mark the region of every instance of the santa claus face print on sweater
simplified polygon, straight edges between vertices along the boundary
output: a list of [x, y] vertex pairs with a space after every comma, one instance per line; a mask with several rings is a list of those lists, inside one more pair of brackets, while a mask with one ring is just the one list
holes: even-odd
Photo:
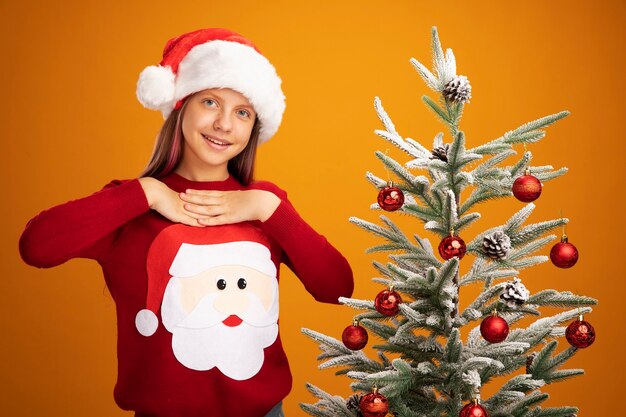
[[[176, 254], [167, 271], [167, 283], [162, 297], [161, 318], [163, 325], [172, 335], [172, 350], [177, 360], [187, 368], [203, 371], [215, 368], [233, 380], [246, 380], [257, 374], [264, 363], [264, 349], [275, 342], [278, 332], [278, 287], [275, 267], [264, 236], [256, 229], [248, 225], [236, 225], [201, 229], [178, 225], [174, 234], [169, 228], [164, 240], [160, 233], [151, 248], [148, 257], [149, 285], [155, 276], [163, 278], [163, 271], [155, 272], [154, 267], [167, 267], [162, 258], [155, 262], [150, 263], [167, 246], [166, 253], [176, 249]], [[199, 243], [205, 234], [208, 242], [215, 242], [214, 232], [218, 232], [220, 243]], [[162, 286], [153, 284], [152, 290]], [[231, 239], [244, 239], [240, 240], [222, 242]]]

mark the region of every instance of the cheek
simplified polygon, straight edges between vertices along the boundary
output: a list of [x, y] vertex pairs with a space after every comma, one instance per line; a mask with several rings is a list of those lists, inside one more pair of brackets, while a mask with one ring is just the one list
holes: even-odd
[[271, 278], [267, 276], [260, 275], [256, 277], [249, 279], [248, 284], [246, 290], [254, 293], [258, 298], [266, 311], [270, 308], [274, 300], [274, 288], [272, 282], [270, 282], [276, 278]]
[[237, 136], [241, 145], [241, 150], [242, 150], [246, 147], [250, 140], [252, 129], [249, 125], [245, 125], [239, 127]]
[[188, 107], [185, 110], [182, 116], [181, 127], [183, 134], [187, 139], [193, 137], [193, 134], [210, 123], [211, 123], [210, 116], [207, 112], [203, 112], [195, 107], [195, 103], [190, 103]]
[[190, 132], [195, 129], [196, 129], [200, 121], [198, 116], [193, 113], [195, 112], [191, 111], [187, 111], [183, 116], [181, 126], [183, 133]]
[[215, 283], [216, 281], [214, 277], [210, 276], [206, 277], [203, 276], [199, 277], [192, 277], [179, 279], [181, 291], [181, 304], [188, 315], [202, 298], [207, 295], [218, 291]]
[[181, 137], [184, 146], [187, 146], [187, 139], [191, 137], [191, 130], [190, 123], [187, 119], [183, 120], [181, 124], [182, 138]]

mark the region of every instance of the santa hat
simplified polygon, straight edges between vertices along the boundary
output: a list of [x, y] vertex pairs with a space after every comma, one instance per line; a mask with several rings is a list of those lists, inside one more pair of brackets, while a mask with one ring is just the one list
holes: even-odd
[[219, 226], [208, 228], [192, 228], [179, 224], [164, 229], [155, 239], [149, 249], [147, 259], [148, 287], [146, 302], [146, 308], [139, 311], [135, 319], [135, 325], [141, 335], [150, 336], [156, 332], [158, 325], [158, 319], [156, 315], [161, 305], [165, 288], [172, 277], [182, 278], [191, 277], [211, 268], [219, 266], [234, 265], [251, 268], [272, 277], [276, 277], [276, 266], [272, 260], [267, 238], [257, 229], [247, 224], [238, 224]]
[[160, 65], [147, 67], [141, 72], [137, 85], [137, 97], [144, 107], [155, 110], [160, 110], [165, 119], [188, 95], [210, 88], [228, 88], [238, 91], [248, 99], [256, 112], [260, 123], [259, 143], [266, 141], [274, 135], [280, 125], [285, 107], [285, 98], [281, 88], [281, 81], [272, 65], [260, 52], [252, 42], [238, 34], [226, 29], [210, 28], [187, 33], [171, 39], [166, 43]]

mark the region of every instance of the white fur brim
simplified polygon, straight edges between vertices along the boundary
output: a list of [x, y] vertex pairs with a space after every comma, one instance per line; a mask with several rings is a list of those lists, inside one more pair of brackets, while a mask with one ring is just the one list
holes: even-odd
[[264, 245], [256, 242], [246, 241], [237, 241], [218, 244], [197, 245], [197, 244], [182, 243], [173, 261], [169, 271], [171, 276], [182, 277], [191, 277], [211, 268], [229, 265], [235, 265], [248, 267], [272, 277], [276, 277], [276, 267], [271, 258], [271, 254], [268, 248]]
[[239, 92], [246, 96], [255, 110], [261, 124], [259, 142], [261, 143], [272, 137], [279, 128], [285, 108], [285, 98], [281, 88], [281, 81], [272, 65], [266, 58], [251, 47], [235, 42], [215, 40], [196, 46], [190, 50], [180, 63], [174, 82], [170, 84], [166, 73], [145, 68], [138, 83], [137, 94], [139, 100], [146, 108], [159, 109], [166, 118], [174, 107], [177, 101], [193, 93], [210, 88], [229, 88]]

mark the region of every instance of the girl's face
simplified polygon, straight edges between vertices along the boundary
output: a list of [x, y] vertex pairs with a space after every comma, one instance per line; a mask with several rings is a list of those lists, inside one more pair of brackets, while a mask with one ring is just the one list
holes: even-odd
[[183, 115], [182, 130], [184, 138], [183, 155], [177, 171], [190, 179], [199, 180], [223, 180], [228, 176], [227, 165], [228, 161], [244, 150], [250, 138], [256, 115], [252, 106], [246, 97], [236, 91], [226, 88], [216, 89], [202, 90], [190, 97]]

